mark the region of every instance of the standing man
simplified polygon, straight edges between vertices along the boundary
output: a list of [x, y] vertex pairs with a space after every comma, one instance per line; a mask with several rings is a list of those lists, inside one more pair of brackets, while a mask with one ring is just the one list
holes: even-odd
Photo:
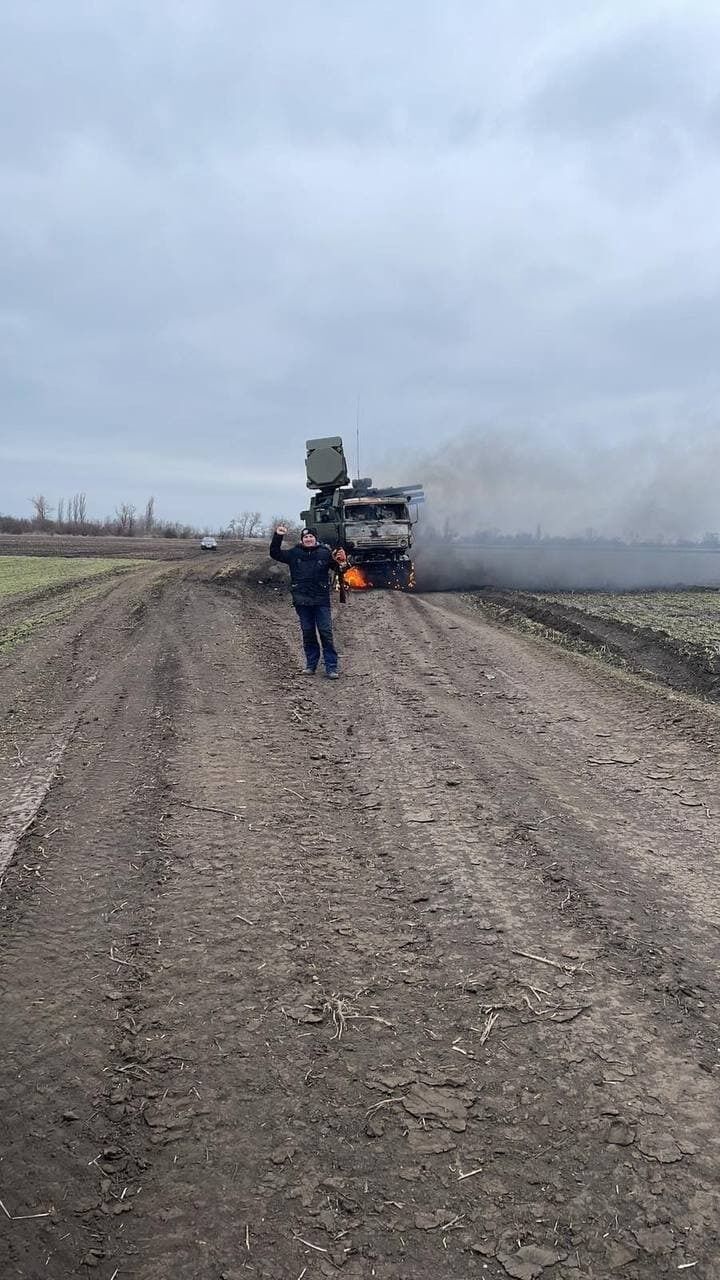
[[346, 553], [341, 549], [331, 552], [327, 546], [319, 544], [316, 535], [307, 528], [302, 530], [299, 543], [289, 550], [282, 550], [282, 541], [288, 528], [282, 524], [277, 526], [270, 543], [270, 557], [289, 566], [293, 604], [299, 616], [306, 662], [305, 675], [314, 675], [320, 658], [321, 644], [327, 678], [338, 679], [338, 658], [333, 639], [329, 578], [330, 571], [343, 572], [347, 562]]

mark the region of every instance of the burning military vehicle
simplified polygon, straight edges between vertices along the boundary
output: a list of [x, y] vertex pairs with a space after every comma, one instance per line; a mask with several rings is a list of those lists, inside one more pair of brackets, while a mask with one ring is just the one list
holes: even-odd
[[417, 484], [379, 488], [373, 487], [370, 478], [350, 480], [341, 437], [329, 437], [307, 441], [306, 469], [308, 489], [317, 490], [311, 499], [309, 509], [301, 513], [301, 518], [323, 543], [346, 550], [350, 566], [344, 576], [345, 584], [354, 589], [378, 587], [408, 590], [414, 586], [414, 571], [410, 552], [417, 515], [411, 510], [424, 500], [422, 486]]

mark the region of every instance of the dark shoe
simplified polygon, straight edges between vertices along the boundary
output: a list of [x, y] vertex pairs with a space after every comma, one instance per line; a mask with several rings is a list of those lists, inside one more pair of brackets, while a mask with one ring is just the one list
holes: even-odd
[[316, 672], [316, 668], [312, 667], [305, 667], [303, 674], [307, 676], [314, 676]]
[[328, 679], [335, 680], [339, 679], [339, 673], [334, 670], [326, 673]]

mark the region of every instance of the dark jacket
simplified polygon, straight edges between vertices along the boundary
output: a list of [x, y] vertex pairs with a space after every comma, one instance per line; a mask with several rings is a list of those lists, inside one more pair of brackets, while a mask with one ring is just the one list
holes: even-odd
[[321, 543], [312, 548], [305, 548], [298, 544], [287, 550], [282, 549], [282, 535], [274, 532], [270, 546], [270, 555], [273, 559], [289, 565], [292, 597], [294, 605], [330, 605], [329, 573], [336, 568], [330, 549]]

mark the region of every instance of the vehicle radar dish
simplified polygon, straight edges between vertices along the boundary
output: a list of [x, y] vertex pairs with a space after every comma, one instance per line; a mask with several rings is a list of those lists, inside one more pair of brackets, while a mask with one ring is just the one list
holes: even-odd
[[341, 437], [329, 437], [306, 441], [307, 454], [306, 459], [307, 487], [322, 490], [332, 490], [347, 485], [349, 478]]

